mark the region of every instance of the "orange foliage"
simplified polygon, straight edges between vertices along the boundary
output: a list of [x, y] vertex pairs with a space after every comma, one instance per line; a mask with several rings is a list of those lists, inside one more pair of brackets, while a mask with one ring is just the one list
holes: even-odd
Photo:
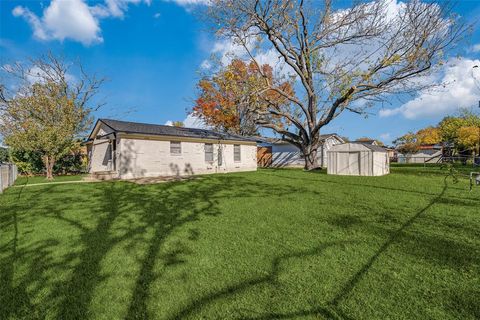
[[235, 59], [227, 67], [221, 70], [211, 78], [200, 80], [197, 86], [200, 92], [193, 108], [193, 113], [197, 116], [201, 117], [207, 124], [225, 131], [239, 134], [248, 135], [255, 134], [257, 130], [255, 122], [255, 113], [256, 113], [274, 105], [280, 105], [286, 102], [286, 98], [271, 87], [277, 88], [289, 94], [293, 94], [293, 90], [291, 84], [286, 82], [275, 84], [272, 66], [266, 65], [260, 66], [261, 72], [256, 64], [252, 62], [248, 64], [241, 60]]

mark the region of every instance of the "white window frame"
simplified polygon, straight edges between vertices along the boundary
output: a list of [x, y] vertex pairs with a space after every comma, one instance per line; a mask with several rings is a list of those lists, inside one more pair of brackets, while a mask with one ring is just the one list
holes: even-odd
[[[170, 141], [170, 155], [174, 156], [178, 156], [182, 154], [182, 145], [180, 141]], [[172, 150], [178, 150], [180, 151], [178, 152], [172, 152]], [[177, 147], [178, 144], [178, 149]], [[173, 149], [172, 148], [173, 145]]]
[[[235, 144], [233, 145], [234, 151], [234, 162], [239, 163], [237, 162], [241, 162], [241, 145], [237, 144]], [[237, 152], [237, 147], [238, 149], [238, 153]], [[237, 156], [237, 154], [238, 155], [238, 159]]]
[[[204, 146], [204, 154], [205, 162], [209, 162], [210, 163], [214, 161], [214, 151], [213, 144], [211, 143], [205, 143]], [[207, 155], [210, 155], [211, 153], [211, 159], [207, 159]], [[210, 149], [208, 153], [207, 152], [207, 146], [211, 148]]]

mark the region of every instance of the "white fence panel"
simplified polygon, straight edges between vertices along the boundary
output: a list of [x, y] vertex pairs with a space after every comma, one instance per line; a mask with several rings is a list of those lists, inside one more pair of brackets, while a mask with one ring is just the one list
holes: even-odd
[[1, 193], [8, 187], [14, 184], [18, 174], [18, 170], [15, 164], [0, 164], [0, 193]]

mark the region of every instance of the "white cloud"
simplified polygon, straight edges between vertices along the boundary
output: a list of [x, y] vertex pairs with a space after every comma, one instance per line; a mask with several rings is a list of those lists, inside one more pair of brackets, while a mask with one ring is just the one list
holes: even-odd
[[480, 99], [480, 90], [477, 79], [480, 79], [480, 73], [479, 68], [472, 69], [474, 65], [480, 65], [480, 60], [460, 59], [455, 58], [448, 61], [438, 77], [442, 80], [438, 83], [446, 84], [435, 90], [427, 90], [419, 92], [418, 96], [397, 108], [391, 109], [380, 110], [379, 115], [385, 117], [397, 115], [401, 115], [408, 119], [431, 118], [447, 115], [453, 113], [461, 108], [467, 108], [477, 104]]
[[[200, 118], [192, 114], [188, 114], [186, 118], [182, 121], [184, 125], [184, 127], [189, 128], [191, 128], [210, 129], [210, 127]], [[164, 125], [169, 126], [173, 126], [173, 122], [175, 122], [171, 120], [167, 120]]]
[[202, 119], [192, 114], [188, 114], [186, 118], [183, 121], [184, 126], [188, 128], [195, 128], [208, 129], [209, 127]]
[[135, 4], [146, 3], [148, 6], [151, 2], [151, 0], [104, 0], [106, 4], [99, 4], [90, 8], [92, 13], [94, 16], [103, 18], [108, 17], [123, 18], [130, 4]]
[[72, 0], [68, 1], [56, 0], [52, 0], [49, 6], [44, 10], [41, 18], [34, 14], [27, 8], [17, 6], [12, 12], [15, 17], [22, 17], [29, 23], [33, 30], [35, 37], [41, 40], [50, 40], [54, 39], [62, 41], [68, 38], [82, 43], [85, 45], [89, 45], [93, 43], [103, 41], [100, 32], [98, 21], [93, 15], [89, 7], [81, 0]]
[[160, 18], [161, 17], [161, 13], [159, 12], [156, 13], [152, 16], [156, 19]]
[[212, 0], [164, 0], [168, 2], [173, 2], [181, 6], [185, 7], [195, 5], [209, 5], [211, 1]]
[[89, 45], [102, 42], [103, 39], [101, 35], [100, 20], [108, 17], [117, 18], [123, 18], [130, 4], [150, 3], [150, 0], [105, 0], [104, 4], [98, 4], [94, 6], [88, 6], [85, 0], [52, 0], [48, 6], [43, 11], [40, 17], [25, 7], [18, 6], [13, 9], [12, 14], [16, 17], [23, 17], [31, 27], [35, 38], [42, 40], [57, 40], [61, 41], [68, 39], [79, 42], [85, 45]]
[[476, 44], [472, 46], [469, 51], [476, 53], [480, 52], [480, 44]]
[[391, 139], [392, 138], [391, 133], [383, 133], [379, 135], [379, 138], [384, 142], [389, 142]]

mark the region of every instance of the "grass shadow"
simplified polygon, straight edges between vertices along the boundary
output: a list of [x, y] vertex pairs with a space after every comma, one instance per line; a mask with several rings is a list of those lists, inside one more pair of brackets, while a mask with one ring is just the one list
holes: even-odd
[[441, 199], [444, 195], [447, 189], [447, 183], [445, 178], [444, 181], [444, 185], [441, 192], [424, 207], [418, 211], [406, 221], [396, 230], [390, 234], [388, 238], [380, 247], [355, 274], [353, 274], [350, 278], [341, 288], [336, 296], [331, 300], [330, 305], [337, 307], [352, 291], [368, 272], [375, 262], [379, 259], [382, 254], [388, 250], [391, 245], [397, 241], [397, 240], [404, 232], [408, 228], [421, 216]]

